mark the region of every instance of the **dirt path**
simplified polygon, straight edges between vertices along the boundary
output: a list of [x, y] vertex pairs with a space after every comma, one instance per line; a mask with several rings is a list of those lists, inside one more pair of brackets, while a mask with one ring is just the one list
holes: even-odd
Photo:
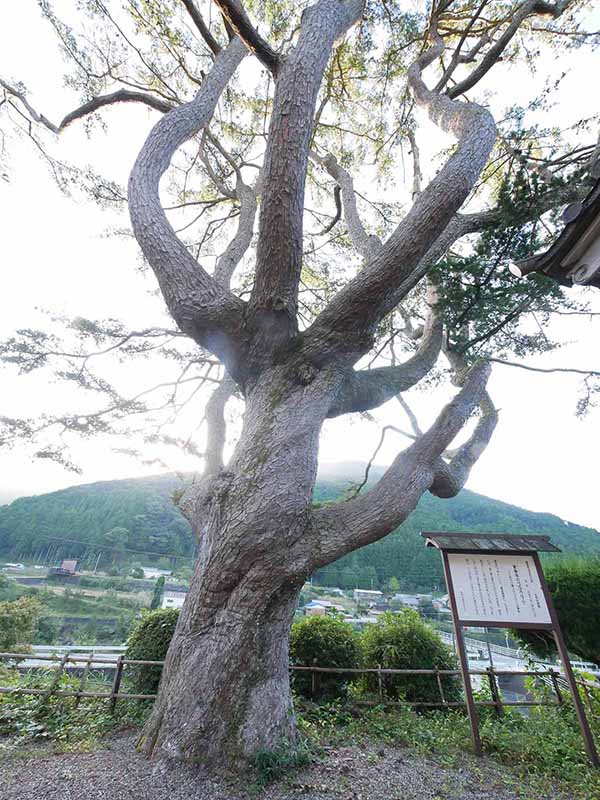
[[[0, 799], [5, 800], [191, 800], [245, 800], [250, 796], [266, 800], [394, 800], [513, 800], [521, 794], [505, 787], [498, 767], [488, 762], [470, 762], [460, 769], [445, 769], [433, 760], [418, 757], [409, 751], [395, 748], [331, 748], [323, 757], [321, 762], [291, 773], [279, 782], [261, 791], [251, 782], [208, 779], [195, 771], [181, 767], [166, 772], [157, 770], [133, 750], [135, 738], [130, 734], [108, 739], [103, 748], [87, 753], [52, 754], [46, 747], [28, 753], [6, 754], [0, 759]], [[546, 800], [538, 795], [534, 800]]]

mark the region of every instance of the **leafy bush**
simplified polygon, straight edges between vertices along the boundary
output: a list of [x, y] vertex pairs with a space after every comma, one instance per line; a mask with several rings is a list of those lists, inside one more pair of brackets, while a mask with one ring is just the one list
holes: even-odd
[[[357, 668], [360, 657], [360, 647], [357, 635], [351, 625], [333, 616], [311, 616], [293, 624], [290, 637], [290, 662], [295, 665], [333, 667], [344, 667]], [[312, 673], [297, 672], [293, 671], [293, 686], [296, 691], [305, 696], [313, 696], [313, 684], [317, 696], [335, 696], [341, 694], [352, 679], [352, 674], [337, 674], [317, 673], [313, 683]]]
[[[387, 613], [381, 616], [376, 624], [367, 626], [361, 637], [364, 666], [368, 668], [407, 669], [429, 669], [452, 670], [457, 668], [456, 659], [435, 631], [422, 620], [413, 609], [404, 609], [398, 613]], [[387, 697], [417, 702], [436, 702], [441, 700], [436, 678], [432, 675], [383, 675], [384, 691]], [[457, 676], [441, 676], [445, 700], [456, 700], [460, 698], [460, 684]], [[366, 690], [374, 692], [378, 690], [377, 674], [369, 674], [363, 678], [363, 685]]]
[[42, 607], [38, 601], [30, 597], [22, 597], [16, 600], [0, 603], [0, 652], [19, 652], [19, 650], [27, 649], [33, 639], [42, 610]]
[[[588, 557], [553, 560], [544, 565], [544, 571], [568, 650], [586, 659], [600, 664], [600, 626], [598, 622], [598, 610], [600, 606], [600, 559]], [[517, 630], [515, 634], [539, 656], [543, 658], [556, 651], [552, 634], [541, 631]]]
[[[177, 623], [179, 609], [156, 609], [144, 614], [134, 627], [127, 641], [126, 659], [147, 660], [164, 660]], [[136, 692], [142, 694], [152, 694], [156, 692], [159, 684], [162, 668], [158, 666], [129, 665], [127, 669], [127, 673]]]

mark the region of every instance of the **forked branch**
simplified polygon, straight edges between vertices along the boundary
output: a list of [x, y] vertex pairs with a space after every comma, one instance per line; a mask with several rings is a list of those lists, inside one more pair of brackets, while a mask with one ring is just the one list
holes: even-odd
[[434, 366], [441, 350], [443, 331], [442, 323], [435, 314], [430, 313], [419, 347], [413, 356], [403, 363], [395, 366], [377, 368], [369, 370], [351, 371], [328, 415], [330, 418], [347, 413], [367, 411], [378, 407], [392, 398], [416, 385]]
[[[440, 458], [483, 399], [491, 366], [479, 361], [470, 370], [461, 389], [455, 397], [442, 411], [430, 429], [399, 455], [377, 483], [370, 491], [349, 501], [314, 510], [312, 516], [314, 536], [318, 543], [318, 549], [311, 567], [316, 568], [336, 560], [345, 554], [379, 539], [391, 532], [412, 512], [423, 493], [435, 485], [436, 477], [440, 475]], [[457, 454], [456, 471], [464, 465], [469, 468], [479, 455], [474, 445], [467, 452]]]
[[215, 353], [233, 369], [237, 345], [233, 340], [240, 327], [244, 304], [230, 292], [218, 284], [198, 263], [174, 232], [161, 205], [159, 194], [160, 180], [176, 150], [210, 121], [222, 92], [246, 54], [246, 47], [238, 37], [217, 55], [213, 66], [193, 100], [173, 110], [159, 121], [151, 131], [135, 163], [129, 182], [129, 207], [134, 234], [156, 276], [172, 316], [183, 331]]
[[214, 0], [232, 29], [244, 43], [250, 52], [255, 55], [262, 64], [275, 75], [280, 63], [280, 58], [277, 53], [264, 38], [262, 38], [251, 22], [240, 0]]
[[[459, 143], [456, 150], [438, 174], [416, 198], [412, 208], [383, 246], [360, 273], [341, 290], [324, 310], [306, 334], [305, 353], [312, 359], [325, 362], [344, 353], [355, 359], [369, 348], [375, 327], [420, 279], [428, 267], [421, 261], [446, 228], [474, 186], [486, 163], [496, 138], [495, 123], [489, 112], [481, 106], [454, 101], [427, 88], [422, 77], [423, 70], [443, 53], [444, 46], [434, 27], [431, 33], [433, 44], [409, 69], [409, 82], [416, 102], [426, 110], [432, 120], [443, 130], [454, 135]], [[424, 266], [423, 272], [416, 277], [411, 274]]]

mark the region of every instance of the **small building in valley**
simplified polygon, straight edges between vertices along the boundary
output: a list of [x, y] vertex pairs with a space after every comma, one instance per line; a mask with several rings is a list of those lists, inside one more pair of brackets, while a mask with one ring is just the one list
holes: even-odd
[[380, 602], [383, 598], [383, 594], [381, 591], [360, 589], [355, 589], [353, 595], [355, 600], [360, 603], [367, 603], [365, 604]]
[[50, 568], [49, 575], [53, 576], [72, 577], [76, 575], [77, 571], [77, 560], [73, 559], [63, 559], [58, 567]]
[[145, 579], [156, 579], [160, 577], [168, 577], [172, 575], [172, 571], [170, 570], [161, 569], [145, 567], [142, 567]]
[[415, 609], [418, 609], [419, 605], [419, 597], [415, 595], [403, 593], [397, 593], [393, 597], [393, 599], [396, 603], [400, 603], [401, 605]]
[[179, 609], [183, 607], [187, 592], [179, 590], [165, 590], [162, 597], [161, 608], [165, 609], [170, 608]]

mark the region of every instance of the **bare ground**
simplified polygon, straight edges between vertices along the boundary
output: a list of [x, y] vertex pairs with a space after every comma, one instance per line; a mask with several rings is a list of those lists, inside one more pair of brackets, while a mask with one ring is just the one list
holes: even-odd
[[[5, 753], [0, 760], [0, 800], [154, 800], [246, 800], [249, 796], [262, 800], [413, 800], [513, 800], [523, 796], [516, 785], [514, 790], [506, 787], [507, 770], [489, 761], [465, 757], [463, 767], [444, 768], [435, 760], [418, 756], [409, 750], [386, 747], [330, 747], [320, 760], [309, 767], [290, 772], [280, 781], [264, 789], [258, 788], [253, 777], [246, 779], [208, 778], [197, 771], [179, 766], [165, 771], [153, 766], [134, 750], [135, 736], [128, 734], [106, 739], [101, 748], [87, 753], [54, 753], [46, 747], [26, 752]], [[526, 793], [531, 800], [567, 798], [561, 794], [543, 795]]]

